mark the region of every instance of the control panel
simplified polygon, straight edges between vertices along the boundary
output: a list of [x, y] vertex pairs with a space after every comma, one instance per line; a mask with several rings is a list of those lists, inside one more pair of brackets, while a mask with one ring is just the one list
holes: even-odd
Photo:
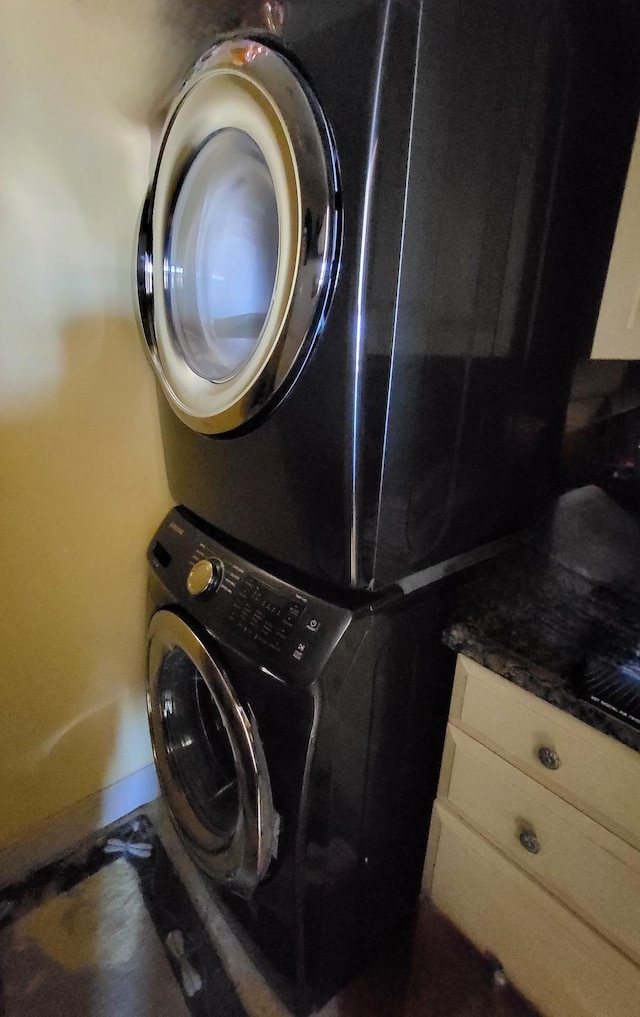
[[176, 602], [209, 630], [216, 640], [242, 652], [256, 663], [280, 675], [310, 680], [319, 672], [351, 621], [351, 611], [298, 588], [248, 562], [204, 534], [177, 510], [173, 509], [158, 532], [149, 552], [149, 562], [165, 588], [174, 596]]

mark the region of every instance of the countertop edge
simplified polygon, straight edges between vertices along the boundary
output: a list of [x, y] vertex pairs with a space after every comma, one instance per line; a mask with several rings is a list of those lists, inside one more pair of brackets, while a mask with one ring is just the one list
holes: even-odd
[[620, 721], [578, 696], [573, 689], [569, 678], [535, 663], [484, 634], [468, 622], [458, 622], [448, 626], [443, 635], [443, 643], [452, 650], [465, 656], [532, 694], [635, 751], [640, 751], [640, 731]]

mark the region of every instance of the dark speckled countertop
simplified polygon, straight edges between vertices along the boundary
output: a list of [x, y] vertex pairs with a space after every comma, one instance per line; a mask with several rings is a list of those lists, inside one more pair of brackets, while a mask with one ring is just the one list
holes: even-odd
[[[624, 508], [596, 486], [577, 489], [561, 497], [547, 517], [526, 534], [505, 554], [476, 568], [459, 590], [451, 622], [444, 635], [444, 643], [525, 689], [640, 752], [640, 729], [585, 700], [585, 676], [592, 675], [593, 689], [616, 705], [631, 703], [631, 710], [640, 718], [640, 513]], [[625, 697], [609, 695], [611, 676], [617, 676], [616, 687], [625, 686]]]

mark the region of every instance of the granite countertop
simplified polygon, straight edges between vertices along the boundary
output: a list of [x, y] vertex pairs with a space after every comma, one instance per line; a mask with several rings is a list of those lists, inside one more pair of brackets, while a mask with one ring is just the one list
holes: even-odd
[[[547, 517], [520, 538], [506, 553], [474, 569], [460, 587], [444, 641], [449, 647], [640, 752], [640, 728], [623, 718], [622, 708], [640, 718], [640, 514], [620, 505], [601, 489], [591, 486], [572, 491], [560, 498]], [[610, 704], [609, 712], [585, 700], [587, 678], [593, 691]], [[617, 678], [616, 687], [626, 690], [616, 698], [610, 694], [611, 674]]]

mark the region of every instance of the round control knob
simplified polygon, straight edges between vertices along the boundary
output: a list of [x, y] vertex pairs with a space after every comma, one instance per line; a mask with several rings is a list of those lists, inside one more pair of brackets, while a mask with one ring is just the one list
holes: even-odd
[[187, 577], [187, 590], [191, 596], [200, 596], [216, 592], [223, 578], [223, 563], [217, 559], [202, 559], [193, 565]]

